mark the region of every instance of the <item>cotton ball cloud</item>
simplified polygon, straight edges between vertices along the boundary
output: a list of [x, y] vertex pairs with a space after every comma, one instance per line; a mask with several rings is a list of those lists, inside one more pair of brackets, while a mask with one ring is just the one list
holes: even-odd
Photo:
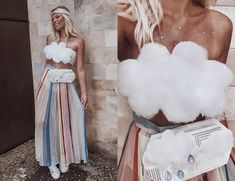
[[146, 118], [151, 118], [160, 111], [161, 109], [169, 121], [176, 122], [189, 122], [195, 120], [199, 114], [201, 114], [212, 117], [222, 114], [226, 104], [225, 88], [232, 82], [233, 76], [231, 70], [226, 67], [226, 65], [214, 60], [207, 61], [207, 53], [205, 49], [193, 42], [182, 42], [176, 45], [171, 55], [165, 46], [157, 43], [153, 43], [147, 44], [141, 49], [140, 54], [137, 60], [133, 59], [129, 59], [124, 61], [119, 64], [119, 87], [122, 94], [128, 97], [128, 102], [137, 115], [140, 115]]
[[[208, 139], [204, 141], [202, 141], [201, 148], [203, 151], [204, 149], [205, 155], [208, 157], [206, 158], [212, 159], [218, 157], [222, 157], [226, 154], [224, 153], [230, 153], [233, 146], [233, 135], [231, 131], [229, 130], [225, 130], [227, 131], [219, 131], [212, 133]], [[214, 144], [217, 143], [219, 144]]]
[[51, 59], [57, 63], [58, 63], [62, 61], [65, 63], [70, 63], [71, 59], [71, 55], [74, 53], [72, 49], [71, 48], [67, 48], [65, 43], [63, 42], [61, 42], [57, 44], [56, 42], [52, 42], [51, 44], [46, 46], [44, 49], [44, 51], [46, 58], [50, 60]]
[[167, 169], [170, 165], [179, 163], [183, 163], [187, 161], [189, 155], [194, 153], [196, 148], [196, 145], [194, 140], [192, 136], [187, 135], [185, 132], [178, 132], [176, 135], [173, 131], [169, 130], [167, 130], [161, 134], [161, 138], [155, 138], [151, 139], [143, 155], [143, 163], [146, 169], [157, 168], [155, 167], [162, 169]]

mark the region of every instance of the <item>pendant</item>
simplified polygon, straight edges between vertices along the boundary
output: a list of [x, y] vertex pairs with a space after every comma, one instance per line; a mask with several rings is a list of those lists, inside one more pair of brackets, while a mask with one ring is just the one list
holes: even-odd
[[172, 174], [168, 171], [166, 171], [165, 174], [165, 180], [167, 181], [171, 181], [172, 179]]
[[177, 174], [178, 178], [182, 179], [182, 177], [183, 179], [185, 175], [183, 171], [181, 170], [179, 170]]

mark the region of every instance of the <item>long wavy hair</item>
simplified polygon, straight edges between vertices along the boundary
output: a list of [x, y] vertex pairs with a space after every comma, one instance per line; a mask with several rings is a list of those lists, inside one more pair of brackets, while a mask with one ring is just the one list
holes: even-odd
[[[136, 25], [134, 35], [137, 44], [140, 49], [145, 43], [149, 42], [153, 42], [153, 32], [155, 27], [159, 25], [163, 19], [163, 12], [160, 0], [118, 0], [118, 15], [126, 18], [130, 20], [131, 21], [136, 21]], [[215, 3], [217, 1], [215, 0], [192, 0], [193, 4], [206, 8], [211, 4]]]
[[[72, 20], [70, 15], [62, 13], [59, 14], [64, 18], [65, 24], [65, 33], [67, 37], [71, 36], [78, 37], [80, 36], [80, 34], [78, 30], [75, 26]], [[60, 36], [59, 32], [54, 29], [54, 27], [52, 28], [53, 30], [53, 37], [54, 41], [60, 41]], [[51, 10], [51, 13], [53, 13], [53, 11], [54, 11], [59, 8], [64, 9], [69, 12], [70, 12], [69, 9], [64, 6], [57, 6], [57, 7]]]

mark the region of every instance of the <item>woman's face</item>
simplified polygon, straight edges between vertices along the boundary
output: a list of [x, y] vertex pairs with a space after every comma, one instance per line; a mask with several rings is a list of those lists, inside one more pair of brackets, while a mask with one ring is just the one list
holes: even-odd
[[51, 15], [52, 25], [54, 29], [54, 30], [58, 31], [62, 31], [60, 30], [64, 29], [65, 25], [64, 17], [60, 14], [55, 14], [57, 13]]

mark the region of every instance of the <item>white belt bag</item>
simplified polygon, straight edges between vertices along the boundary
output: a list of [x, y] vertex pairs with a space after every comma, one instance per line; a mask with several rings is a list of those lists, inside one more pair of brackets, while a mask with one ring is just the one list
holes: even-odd
[[75, 78], [75, 73], [70, 69], [49, 69], [48, 76], [49, 80], [53, 83], [72, 83]]
[[[199, 122], [193, 123], [183, 126], [172, 129], [165, 133], [161, 133], [152, 135], [149, 141], [145, 151], [143, 155], [142, 160], [145, 172], [152, 180], [157, 181], [179, 181], [186, 180], [227, 164], [231, 151], [233, 144], [233, 136], [232, 132], [222, 125], [218, 120], [214, 119], [210, 119]], [[174, 142], [173, 139], [179, 139]], [[162, 150], [159, 153], [159, 149]], [[181, 138], [182, 142], [179, 141]]]

